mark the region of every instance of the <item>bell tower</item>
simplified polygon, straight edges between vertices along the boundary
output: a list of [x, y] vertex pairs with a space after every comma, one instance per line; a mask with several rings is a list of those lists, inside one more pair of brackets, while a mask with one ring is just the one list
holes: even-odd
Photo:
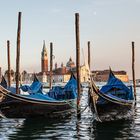
[[43, 47], [41, 55], [41, 72], [43, 73], [47, 73], [48, 71], [48, 56], [46, 47], [45, 42], [44, 40], [43, 45]]

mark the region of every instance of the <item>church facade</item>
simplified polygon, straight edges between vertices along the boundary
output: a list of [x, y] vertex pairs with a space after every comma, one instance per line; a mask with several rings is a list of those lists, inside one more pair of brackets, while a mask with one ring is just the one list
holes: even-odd
[[[73, 62], [72, 58], [71, 56], [65, 66], [62, 62], [59, 68], [56, 62], [55, 65], [55, 67], [53, 69], [52, 76], [52, 80], [54, 83], [57, 82], [67, 82], [69, 79], [72, 71], [76, 77], [76, 67], [74, 61]], [[43, 48], [41, 54], [41, 72], [37, 74], [38, 77], [40, 81], [45, 82], [49, 82], [50, 80], [48, 65], [48, 52], [45, 44], [45, 40], [43, 43]], [[81, 82], [85, 82], [88, 81], [89, 76], [86, 66], [82, 65], [80, 68], [81, 78]]]

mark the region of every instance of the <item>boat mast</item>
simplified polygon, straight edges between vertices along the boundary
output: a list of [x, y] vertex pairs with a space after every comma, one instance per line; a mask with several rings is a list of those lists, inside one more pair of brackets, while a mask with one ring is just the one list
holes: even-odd
[[17, 50], [16, 63], [16, 94], [19, 94], [19, 82], [20, 74], [19, 76], [20, 62], [20, 41], [21, 27], [21, 14], [23, 13], [19, 12], [18, 15], [18, 22], [17, 35]]

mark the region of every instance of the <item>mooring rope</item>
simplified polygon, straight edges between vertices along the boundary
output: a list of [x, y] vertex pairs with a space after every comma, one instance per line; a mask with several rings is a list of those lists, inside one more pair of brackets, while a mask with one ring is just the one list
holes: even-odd
[[81, 111], [77, 113], [79, 114], [82, 113], [87, 109], [88, 105], [87, 104], [83, 110], [79, 110]]
[[2, 117], [2, 118], [6, 119], [6, 115], [5, 117], [1, 111], [0, 109], [0, 117]]
[[[67, 104], [68, 104], [75, 109], [76, 112], [77, 110], [76, 104], [74, 105], [72, 105], [72, 104], [66, 101], [64, 102], [67, 102]], [[78, 114], [82, 113], [86, 110], [89, 105], [87, 105], [83, 108], [85, 109], [80, 110], [78, 113]]]

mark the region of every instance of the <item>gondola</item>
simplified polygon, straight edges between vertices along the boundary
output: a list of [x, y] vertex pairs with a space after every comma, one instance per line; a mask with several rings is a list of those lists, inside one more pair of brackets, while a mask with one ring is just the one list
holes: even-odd
[[[7, 83], [4, 77], [5, 76], [2, 76], [0, 84], [2, 87], [7, 88]], [[0, 91], [0, 101], [1, 103], [4, 98], [4, 96], [3, 93], [2, 95]]]
[[135, 102], [133, 93], [132, 88], [132, 86], [127, 86], [113, 74], [112, 70], [110, 69], [109, 77], [106, 85], [102, 86], [101, 90], [97, 88], [92, 79], [91, 82], [91, 90], [89, 96], [89, 105], [93, 113], [96, 114], [99, 121], [108, 121], [112, 120], [125, 119], [129, 118], [133, 115], [133, 111], [134, 103]]
[[1, 103], [0, 101], [0, 110], [3, 116], [7, 117], [8, 118], [26, 118], [39, 117], [54, 118], [65, 117], [69, 115], [71, 115], [71, 113], [75, 111], [76, 102], [77, 98], [77, 81], [74, 75], [72, 74], [70, 79], [66, 85], [63, 88], [59, 86], [52, 88], [48, 93], [44, 93], [42, 90], [42, 89], [41, 85], [39, 81], [34, 81], [32, 85], [31, 86], [27, 86], [27, 85], [21, 87], [22, 90], [26, 91], [26, 94], [17, 94], [13, 92], [9, 89], [2, 86], [0, 86], [0, 91], [5, 97]]

